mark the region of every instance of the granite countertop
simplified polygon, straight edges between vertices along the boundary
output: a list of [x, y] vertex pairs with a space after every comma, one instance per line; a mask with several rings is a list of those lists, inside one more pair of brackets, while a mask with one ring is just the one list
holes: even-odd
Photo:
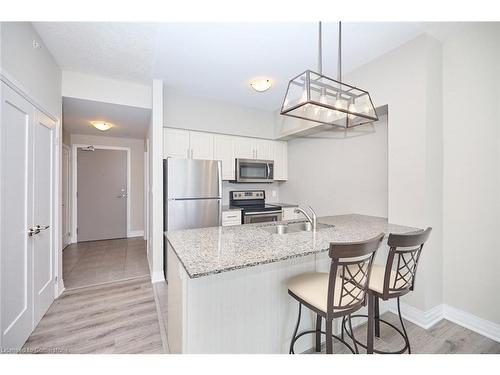
[[[373, 237], [382, 232], [387, 233], [405, 233], [419, 230], [418, 228], [406, 227], [388, 223], [386, 218], [353, 214], [345, 215], [318, 217], [318, 223], [334, 225], [334, 227], [324, 228], [314, 232], [299, 232], [282, 235], [272, 234], [264, 229], [265, 226], [276, 225], [276, 223], [252, 224], [230, 227], [215, 227], [164, 232], [168, 240], [190, 278], [196, 278], [243, 268], [250, 267], [323, 252], [329, 249], [330, 242], [349, 242], [365, 240]], [[303, 222], [303, 220], [292, 220], [282, 223]]]
[[281, 203], [270, 202], [271, 203], [267, 203], [270, 205], [279, 206], [286, 208], [287, 207], [298, 207], [298, 204]]
[[241, 211], [242, 209], [242, 208], [230, 206], [228, 205], [223, 205], [222, 207], [222, 211]]

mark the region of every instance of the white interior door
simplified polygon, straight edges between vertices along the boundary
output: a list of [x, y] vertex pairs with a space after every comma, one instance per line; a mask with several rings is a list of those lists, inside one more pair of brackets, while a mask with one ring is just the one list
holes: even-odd
[[34, 307], [34, 325], [36, 326], [54, 300], [54, 273], [53, 232], [53, 187], [54, 176], [53, 159], [53, 139], [55, 131], [55, 122], [40, 112], [35, 111], [33, 133], [33, 181], [34, 191], [33, 222], [41, 232], [33, 236], [33, 261]]
[[13, 350], [20, 349], [32, 331], [33, 323], [32, 244], [34, 238], [28, 236], [28, 228], [35, 224], [32, 221], [32, 186], [31, 182], [32, 166], [30, 159], [32, 155], [32, 128], [33, 106], [2, 82], [1, 87], [2, 92], [0, 136], [0, 253], [1, 275], [1, 345], [3, 349]]

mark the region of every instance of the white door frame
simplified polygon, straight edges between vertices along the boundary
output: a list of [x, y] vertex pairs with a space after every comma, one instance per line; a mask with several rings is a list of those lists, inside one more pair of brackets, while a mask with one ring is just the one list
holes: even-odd
[[[68, 187], [67, 188], [67, 200], [66, 205], [62, 211], [61, 221], [66, 221], [66, 229], [71, 231], [72, 227], [71, 222], [72, 222], [71, 217], [71, 177], [72, 179], [71, 170], [72, 170], [71, 165], [72, 158], [71, 147], [65, 144], [62, 144], [62, 149], [68, 151], [68, 168], [67, 181], [62, 181], [63, 172], [62, 168], [64, 167], [62, 165], [63, 157], [61, 153], [61, 194], [63, 189], [63, 184], [67, 183]], [[71, 244], [71, 236], [69, 236], [67, 245]], [[62, 242], [61, 245], [64, 250], [65, 244], [66, 243]], [[63, 203], [62, 200], [62, 193], [61, 196], [61, 203]], [[61, 224], [61, 232], [62, 230], [62, 222]]]
[[96, 149], [111, 150], [119, 150], [127, 152], [127, 237], [131, 237], [130, 222], [130, 216], [131, 188], [130, 190], [131, 182], [131, 148], [129, 147], [88, 144], [73, 144], [71, 149], [73, 157], [71, 159], [72, 166], [71, 171], [72, 175], [71, 194], [72, 205], [71, 236], [71, 243], [77, 243], [77, 229], [78, 225], [77, 212], [78, 207], [77, 200], [77, 149], [79, 148], [92, 146]]

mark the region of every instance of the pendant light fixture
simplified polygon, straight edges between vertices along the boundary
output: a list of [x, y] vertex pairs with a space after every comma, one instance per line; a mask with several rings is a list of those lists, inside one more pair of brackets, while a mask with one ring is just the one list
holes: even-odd
[[319, 21], [318, 66], [318, 72], [307, 70], [294, 78], [290, 79], [281, 110], [281, 115], [289, 116], [344, 128], [349, 128], [379, 120], [368, 92], [342, 82], [341, 49], [342, 25], [339, 21], [338, 63], [337, 68], [337, 80], [322, 75], [322, 25]]

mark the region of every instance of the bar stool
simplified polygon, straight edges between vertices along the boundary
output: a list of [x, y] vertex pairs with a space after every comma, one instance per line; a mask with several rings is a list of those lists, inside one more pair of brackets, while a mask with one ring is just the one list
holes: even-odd
[[[368, 292], [368, 315], [353, 315], [349, 317], [363, 317], [368, 318], [368, 324], [367, 345], [355, 339], [352, 329], [352, 325], [349, 321], [349, 332], [346, 327], [347, 320], [344, 316], [342, 323], [342, 337], [346, 333], [356, 344], [366, 349], [368, 353], [393, 354], [399, 354], [407, 351], [411, 355], [411, 348], [408, 335], [403, 322], [400, 307], [400, 297], [414, 290], [416, 272], [422, 249], [433, 228], [429, 227], [424, 231], [406, 234], [390, 234], [388, 240], [389, 252], [385, 267], [376, 264], [372, 266]], [[373, 348], [373, 335], [380, 338], [380, 322], [390, 326], [404, 338], [405, 345], [402, 349], [389, 352]], [[379, 298], [386, 300], [397, 298], [397, 309], [402, 331], [394, 325], [384, 320], [379, 317]]]
[[[344, 344], [353, 353], [359, 353], [354, 340], [354, 349], [341, 338], [333, 335], [332, 329], [333, 325], [333, 319], [348, 316], [361, 308], [366, 302], [366, 295], [374, 256], [384, 236], [384, 232], [366, 241], [346, 243], [330, 243], [329, 255], [331, 259], [330, 272], [326, 273], [312, 272], [299, 275], [288, 280], [288, 294], [299, 302], [298, 317], [290, 345], [290, 354], [294, 354], [294, 345], [297, 340], [304, 335], [314, 333], [316, 334], [315, 351], [321, 352], [321, 334], [326, 335], [326, 352], [329, 354], [333, 353], [333, 337]], [[303, 331], [296, 335], [300, 324], [302, 304], [316, 313], [316, 329]], [[326, 331], [321, 330], [323, 317], [326, 321]]]

